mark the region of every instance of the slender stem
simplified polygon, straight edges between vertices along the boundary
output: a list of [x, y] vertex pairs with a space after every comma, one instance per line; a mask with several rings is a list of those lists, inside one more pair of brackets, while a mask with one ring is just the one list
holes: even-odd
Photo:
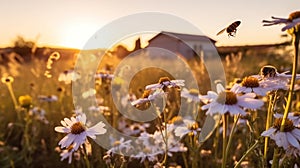
[[184, 166], [187, 168], [188, 166], [189, 168], [188, 163], [185, 152], [182, 152], [183, 162], [184, 160]]
[[295, 53], [293, 61], [292, 76], [292, 77], [288, 94], [288, 98], [285, 109], [282, 122], [281, 124], [280, 131], [283, 131], [284, 129], [285, 122], [288, 115], [288, 113], [290, 110], [293, 96], [295, 81], [296, 81], [297, 67], [298, 61], [299, 39], [300, 33], [297, 34], [296, 31], [294, 35], [293, 34], [293, 39], [294, 49]]
[[165, 132], [165, 143], [166, 147], [165, 152], [165, 158], [164, 159], [165, 163], [165, 167], [168, 168], [168, 139], [167, 124], [167, 117], [166, 119], [167, 116], [165, 111], [163, 111], [164, 115], [164, 118], [165, 122], [164, 120]]
[[[272, 110], [273, 96], [271, 93], [269, 96], [269, 102], [267, 115], [266, 124], [265, 130], [268, 130], [270, 127], [270, 121]], [[269, 137], [265, 137], [264, 152], [264, 161], [267, 162], [267, 153], [268, 149]]]
[[227, 139], [227, 135], [228, 119], [228, 115], [230, 114], [226, 113], [222, 116], [223, 122], [223, 147], [222, 151], [223, 149], [222, 156], [223, 156], [222, 161], [222, 168], [226, 168], [226, 162], [225, 157], [226, 153]]
[[92, 167], [90, 166], [90, 162], [88, 158], [87, 149], [86, 151], [86, 146], [84, 143], [83, 148], [83, 152], [85, 164], [87, 168], [88, 168]]
[[236, 164], [234, 167], [235, 168], [237, 168], [242, 162], [250, 152], [251, 152], [258, 146], [259, 142], [257, 139], [256, 141], [246, 152]]
[[227, 158], [231, 144], [233, 135], [237, 124], [240, 116], [240, 114], [237, 115], [232, 128], [229, 136], [228, 142], [226, 148], [225, 154], [224, 157], [225, 164], [226, 166]]
[[[214, 139], [213, 148], [214, 150], [215, 148], [214, 156], [216, 161], [218, 159], [219, 149], [219, 145], [220, 135], [218, 131], [214, 131], [217, 133], [215, 133], [216, 135]], [[220, 128], [220, 122], [217, 126], [216, 130], [219, 130]]]
[[15, 96], [13, 90], [11, 83], [8, 83], [7, 86], [8, 89], [11, 97], [13, 101], [15, 108], [19, 105], [18, 104]]
[[[281, 133], [283, 130], [284, 132], [285, 124], [286, 120], [288, 116], [288, 114], [290, 110], [291, 105], [293, 96], [294, 88], [296, 77], [297, 72], [298, 56], [299, 44], [300, 32], [297, 32], [295, 28], [294, 29], [293, 39], [294, 51], [294, 55], [292, 73], [292, 77], [289, 90], [288, 97], [282, 121], [280, 128]], [[273, 156], [273, 159], [272, 168], [278, 168], [279, 166], [279, 156], [280, 156], [278, 148], [275, 148]]]

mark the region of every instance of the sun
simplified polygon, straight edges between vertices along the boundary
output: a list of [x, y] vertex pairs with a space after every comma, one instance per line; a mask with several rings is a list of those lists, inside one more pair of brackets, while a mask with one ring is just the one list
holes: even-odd
[[97, 25], [90, 23], [71, 23], [67, 25], [66, 25], [62, 32], [60, 43], [60, 45], [64, 47], [71, 48], [83, 49], [87, 41], [96, 33], [99, 28]]

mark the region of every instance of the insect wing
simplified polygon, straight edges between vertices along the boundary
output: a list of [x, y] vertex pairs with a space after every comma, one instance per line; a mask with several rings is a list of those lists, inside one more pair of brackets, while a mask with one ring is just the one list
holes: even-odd
[[216, 34], [219, 35], [225, 31], [227, 29], [225, 28], [223, 29], [219, 32]]

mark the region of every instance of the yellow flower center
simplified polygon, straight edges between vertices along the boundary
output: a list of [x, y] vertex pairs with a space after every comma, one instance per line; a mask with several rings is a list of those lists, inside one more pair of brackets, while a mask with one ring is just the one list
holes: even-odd
[[245, 77], [242, 82], [241, 85], [245, 87], [252, 88], [260, 87], [259, 86], [259, 82], [257, 78], [253, 77]]
[[300, 112], [294, 112], [293, 115], [294, 116], [300, 117]]
[[238, 101], [237, 98], [236, 94], [230, 91], [226, 90], [222, 92], [221, 92], [216, 100], [217, 102], [221, 104], [232, 105], [237, 104]]
[[116, 147], [117, 146], [121, 145], [121, 141], [115, 141], [113, 145], [114, 146]]
[[20, 105], [25, 108], [29, 108], [30, 107], [32, 103], [32, 99], [31, 96], [27, 95], [23, 95], [25, 96], [20, 96], [18, 100], [19, 100]]
[[[295, 127], [293, 123], [290, 119], [286, 119], [283, 132], [288, 132], [292, 131]], [[283, 118], [276, 118], [273, 125], [276, 129], [280, 130], [281, 125], [282, 121]]]
[[67, 148], [68, 152], [71, 152], [73, 149], [74, 148], [72, 144], [68, 147]]
[[172, 123], [176, 125], [182, 124], [183, 122], [183, 118], [180, 116], [176, 116], [174, 117], [170, 120], [169, 121], [170, 125]]
[[196, 89], [190, 89], [189, 92], [190, 95], [197, 96], [199, 95], [199, 91]]
[[85, 131], [85, 129], [84, 125], [80, 122], [78, 122], [74, 123], [71, 127], [71, 133], [74, 134], [79, 134]]
[[163, 82], [170, 81], [169, 77], [162, 77], [160, 78], [158, 83], [162, 84]]
[[142, 97], [143, 98], [148, 98], [151, 92], [151, 90], [144, 90]]
[[143, 152], [146, 153], [150, 153], [151, 151], [151, 149], [147, 147], [143, 149]]
[[188, 125], [188, 129], [193, 130], [197, 130], [199, 127], [197, 122], [193, 122], [195, 123]]

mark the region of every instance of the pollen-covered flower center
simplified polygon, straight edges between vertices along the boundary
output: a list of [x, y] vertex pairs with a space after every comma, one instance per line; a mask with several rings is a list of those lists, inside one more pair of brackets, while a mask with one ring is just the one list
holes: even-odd
[[188, 127], [188, 129], [193, 130], [197, 130], [199, 127], [197, 122], [192, 123], [194, 124], [189, 124]]
[[173, 124], [178, 125], [183, 123], [183, 118], [180, 116], [176, 116], [174, 117], [170, 120], [169, 121], [170, 124]]
[[237, 104], [237, 100], [238, 102], [236, 94], [230, 91], [224, 90], [226, 91], [220, 92], [216, 101], [221, 104], [232, 105]]
[[116, 147], [117, 146], [121, 145], [121, 141], [115, 141], [113, 145], [114, 146]]
[[[288, 132], [292, 131], [295, 127], [293, 123], [290, 119], [286, 119], [283, 132]], [[281, 124], [282, 122], [282, 118], [276, 118], [274, 122], [274, 127], [279, 130], [280, 130]]]
[[148, 98], [151, 92], [151, 90], [145, 90], [143, 93], [142, 98]]
[[245, 77], [242, 82], [241, 85], [245, 87], [254, 88], [259, 87], [259, 82], [257, 78], [253, 77]]
[[74, 134], [79, 134], [85, 131], [85, 129], [84, 125], [80, 122], [78, 122], [74, 123], [71, 127], [71, 133]]
[[293, 116], [300, 117], [300, 112], [295, 112], [294, 111]]
[[189, 92], [190, 95], [194, 96], [198, 96], [199, 95], [199, 91], [196, 89], [190, 89]]
[[158, 83], [163, 84], [163, 82], [165, 82], [170, 81], [169, 77], [162, 77], [160, 78]]

